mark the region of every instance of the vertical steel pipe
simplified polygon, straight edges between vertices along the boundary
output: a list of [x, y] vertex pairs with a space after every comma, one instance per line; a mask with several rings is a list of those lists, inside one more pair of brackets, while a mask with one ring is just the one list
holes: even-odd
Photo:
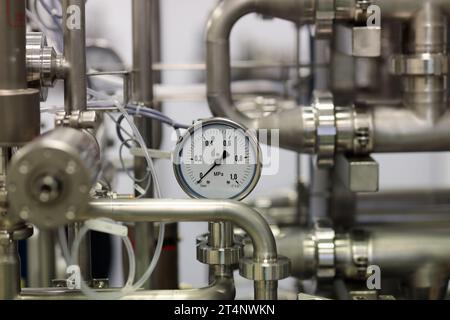
[[[258, 262], [273, 261], [277, 261], [278, 257], [275, 239], [269, 226], [265, 219], [257, 212], [250, 208], [238, 202], [228, 201], [196, 200], [149, 200], [141, 199], [139, 200], [100, 200], [92, 201], [86, 215], [78, 218], [83, 219], [87, 219], [99, 217], [105, 217], [120, 221], [128, 221], [149, 222], [153, 221], [168, 222], [191, 222], [200, 221], [223, 222], [230, 222], [245, 230], [252, 240], [254, 249], [253, 261]], [[257, 299], [264, 298], [277, 299], [277, 281], [254, 281], [255, 295]]]
[[0, 77], [0, 89], [4, 89], [8, 90], [15, 89], [27, 89], [26, 75], [25, 52], [25, 0], [17, 1], [1, 0], [0, 17], [0, 45], [0, 64], [1, 68]]
[[[153, 22], [154, 0], [132, 0], [133, 56], [132, 85], [132, 93], [131, 102], [149, 107], [153, 107], [154, 94], [153, 89], [153, 75], [152, 71], [153, 61], [153, 48], [154, 24]], [[149, 266], [154, 250], [154, 244], [155, 234], [153, 223], [136, 223], [135, 232], [137, 259], [137, 277], [141, 276]], [[151, 148], [159, 144], [154, 135], [154, 125], [153, 121], [140, 117], [136, 117], [135, 122], [148, 147]], [[146, 160], [141, 157], [135, 159], [135, 173], [136, 177], [143, 177], [147, 171], [147, 167]], [[153, 196], [153, 188], [150, 188], [143, 197], [150, 198]], [[150, 279], [143, 288], [149, 289], [152, 287]], [[145, 188], [146, 181], [144, 181], [140, 187]]]
[[[411, 20], [407, 28], [406, 45], [405, 52], [410, 55], [437, 55], [442, 54], [447, 60], [447, 43], [448, 21], [447, 16], [437, 7], [433, 6], [430, 2], [425, 2], [422, 8]], [[438, 121], [447, 110], [448, 93], [447, 82], [447, 75], [445, 71], [443, 74], [429, 74], [407, 75], [403, 76], [404, 94], [404, 104], [411, 109], [421, 118], [433, 122]]]
[[[278, 130], [281, 147], [297, 151], [309, 150], [306, 134], [304, 108], [294, 108], [256, 119], [251, 119], [237, 109], [233, 101], [231, 89], [230, 46], [229, 38], [232, 30], [237, 21], [247, 14], [256, 13], [287, 20], [297, 23], [310, 19], [314, 5], [314, 1], [298, 0], [246, 0], [238, 1], [226, 0], [219, 3], [211, 15], [209, 20], [206, 40], [207, 50], [206, 64], [207, 68], [207, 96], [210, 109], [214, 116], [230, 118], [251, 129], [267, 129], [270, 135], [272, 130]], [[296, 103], [291, 101], [283, 101], [281, 103]]]

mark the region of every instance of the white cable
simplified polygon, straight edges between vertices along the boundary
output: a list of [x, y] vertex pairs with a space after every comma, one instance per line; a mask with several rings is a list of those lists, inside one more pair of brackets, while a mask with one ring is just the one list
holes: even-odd
[[[116, 300], [121, 298], [135, 291], [133, 284], [135, 276], [136, 267], [136, 263], [134, 251], [131, 242], [127, 235], [122, 237], [128, 254], [129, 264], [129, 271], [128, 278], [126, 282], [124, 287], [118, 292], [111, 292], [99, 293], [89, 287], [85, 282], [80, 272], [81, 284], [81, 291], [88, 297], [95, 300]], [[71, 265], [78, 265], [78, 253], [80, 245], [82, 241], [85, 236], [90, 230], [85, 224], [76, 237], [72, 246]]]

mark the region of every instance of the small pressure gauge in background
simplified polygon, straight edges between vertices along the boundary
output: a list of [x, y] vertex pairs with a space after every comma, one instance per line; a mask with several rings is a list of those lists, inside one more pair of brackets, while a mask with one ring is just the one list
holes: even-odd
[[217, 199], [229, 199], [242, 200], [254, 189], [261, 175], [262, 164], [261, 157], [261, 149], [255, 136], [245, 128], [231, 120], [219, 118], [214, 118], [200, 121], [190, 128], [186, 134], [178, 141], [173, 158], [174, 171], [177, 179], [183, 190], [192, 198]]

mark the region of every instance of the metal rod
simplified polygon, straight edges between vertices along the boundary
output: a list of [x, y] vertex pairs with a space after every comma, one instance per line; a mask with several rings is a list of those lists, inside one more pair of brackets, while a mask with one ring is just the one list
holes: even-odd
[[63, 19], [64, 41], [64, 50], [66, 74], [64, 85], [65, 89], [65, 108], [67, 115], [74, 111], [82, 111], [86, 109], [87, 101], [87, 94], [86, 90], [87, 86], [86, 65], [86, 35], [85, 0], [63, 0]]

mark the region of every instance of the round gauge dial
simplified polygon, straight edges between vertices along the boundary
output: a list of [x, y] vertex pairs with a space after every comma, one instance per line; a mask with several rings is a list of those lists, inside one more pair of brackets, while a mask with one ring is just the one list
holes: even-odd
[[199, 122], [192, 127], [188, 131], [179, 141], [174, 153], [174, 170], [178, 181], [185, 192], [190, 196], [194, 198], [221, 199], [233, 199], [240, 200], [246, 197], [254, 188], [259, 180], [261, 173], [261, 154], [260, 147], [255, 136], [250, 132], [235, 122], [226, 119], [214, 118]]

